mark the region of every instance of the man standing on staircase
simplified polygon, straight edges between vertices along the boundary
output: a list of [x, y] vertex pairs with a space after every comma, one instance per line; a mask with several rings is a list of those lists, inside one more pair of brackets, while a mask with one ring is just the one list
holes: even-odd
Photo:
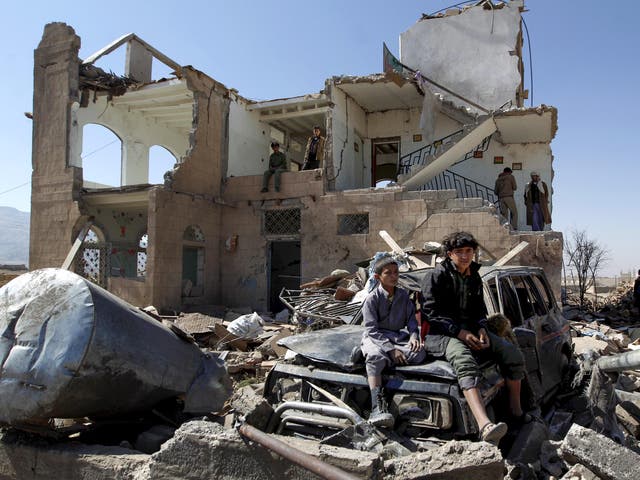
[[498, 177], [495, 183], [494, 192], [499, 198], [500, 211], [503, 217], [505, 217], [513, 230], [518, 230], [518, 215], [514, 199], [514, 191], [517, 190], [517, 185], [514, 177], [511, 168], [505, 167], [503, 171]]

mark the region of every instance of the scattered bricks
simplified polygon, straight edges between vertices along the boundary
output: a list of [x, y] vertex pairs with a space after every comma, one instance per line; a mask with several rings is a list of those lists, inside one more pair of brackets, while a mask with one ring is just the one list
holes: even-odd
[[569, 431], [561, 446], [564, 459], [571, 464], [580, 463], [587, 467], [599, 477], [605, 480], [630, 480], [640, 478], [640, 459], [639, 455], [592, 430], [574, 424]]
[[237, 415], [244, 417], [247, 423], [261, 430], [265, 429], [269, 420], [273, 410], [269, 403], [262, 397], [256, 394], [251, 386], [246, 386], [236, 391], [231, 398], [231, 406], [235, 411]]
[[580, 464], [577, 464], [573, 466], [569, 470], [562, 478], [562, 480], [602, 480], [585, 466]]
[[414, 453], [410, 455], [386, 461], [384, 465], [385, 479], [392, 479], [401, 478], [407, 480], [434, 479], [442, 480], [466, 478], [472, 478], [476, 480], [491, 480], [499, 478], [503, 478], [505, 467], [504, 461], [498, 449], [490, 444], [483, 442], [452, 441], [440, 447], [424, 452]]
[[540, 457], [541, 448], [543, 443], [548, 440], [550, 435], [546, 424], [538, 421], [532, 421], [522, 426], [507, 456], [508, 460], [514, 463], [532, 463]]

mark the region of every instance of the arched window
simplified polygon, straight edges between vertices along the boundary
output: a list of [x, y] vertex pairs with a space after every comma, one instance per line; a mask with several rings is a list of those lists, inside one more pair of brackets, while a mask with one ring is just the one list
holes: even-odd
[[106, 269], [107, 255], [105, 238], [103, 232], [95, 225], [90, 228], [85, 237], [76, 262], [76, 273], [84, 277], [101, 286], [106, 286]]
[[204, 246], [205, 237], [199, 226], [195, 225], [191, 225], [185, 229], [183, 236], [183, 247], [182, 264], [183, 268], [182, 275], [182, 297], [201, 297], [204, 293], [204, 255], [205, 251]]
[[164, 176], [166, 172], [172, 170], [178, 161], [177, 159], [169, 150], [162, 146], [158, 145], [154, 145], [149, 150], [149, 174], [148, 183], [153, 184], [164, 184]]
[[121, 186], [122, 145], [121, 139], [110, 129], [101, 125], [95, 124], [88, 124], [84, 126], [82, 136], [82, 152], [81, 156], [82, 162], [84, 186], [90, 188]]
[[147, 257], [148, 235], [146, 232], [140, 238], [138, 245], [137, 258], [137, 277], [146, 277]]

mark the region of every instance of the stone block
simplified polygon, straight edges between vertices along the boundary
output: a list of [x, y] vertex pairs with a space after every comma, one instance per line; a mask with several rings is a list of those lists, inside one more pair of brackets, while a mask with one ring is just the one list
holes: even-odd
[[386, 479], [423, 480], [421, 479], [456, 480], [462, 478], [472, 478], [476, 480], [491, 480], [504, 477], [505, 466], [504, 461], [498, 449], [490, 444], [483, 442], [452, 441], [440, 447], [424, 452], [414, 453], [410, 455], [386, 461], [384, 465]]
[[463, 200], [463, 204], [465, 208], [475, 208], [482, 207], [483, 205], [483, 199], [481, 198], [464, 198]]
[[574, 424], [567, 434], [561, 446], [563, 457], [571, 464], [579, 463], [584, 465], [598, 476], [604, 480], [634, 480], [640, 478], [640, 456], [627, 448], [616, 443], [610, 439], [592, 430]]
[[453, 199], [448, 199], [446, 203], [446, 207], [449, 209], [459, 209], [464, 208], [464, 199], [460, 198], [451, 198]]
[[601, 480], [599, 477], [586, 467], [580, 464], [577, 464], [572, 466], [562, 478], [562, 480]]
[[269, 420], [273, 411], [269, 403], [262, 397], [256, 394], [250, 386], [247, 386], [235, 391], [231, 399], [231, 405], [238, 415], [243, 416], [248, 424], [262, 430], [266, 429]]
[[[172, 480], [178, 478], [189, 480], [197, 480], [205, 478], [214, 478], [220, 480], [244, 479], [267, 480], [293, 479], [312, 480], [318, 477], [284, 459], [272, 454], [269, 450], [242, 438], [236, 430], [226, 430], [218, 424], [200, 421], [194, 421], [182, 425], [176, 432], [174, 438], [164, 444], [159, 452], [153, 455], [149, 464], [150, 479], [159, 480]], [[291, 438], [273, 436], [277, 439], [333, 465], [348, 471], [359, 478], [377, 478], [376, 473], [379, 469], [378, 455], [319, 444], [314, 442]]]

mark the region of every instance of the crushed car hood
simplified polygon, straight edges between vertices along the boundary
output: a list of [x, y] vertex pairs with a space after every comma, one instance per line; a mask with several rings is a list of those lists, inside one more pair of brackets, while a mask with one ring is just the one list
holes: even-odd
[[354, 348], [360, 345], [363, 333], [365, 327], [358, 325], [344, 325], [338, 327], [314, 331], [284, 338], [278, 341], [278, 345], [283, 346], [296, 353], [316, 362], [332, 364], [344, 370], [351, 371], [361, 366], [356, 366], [352, 360], [352, 352]]

